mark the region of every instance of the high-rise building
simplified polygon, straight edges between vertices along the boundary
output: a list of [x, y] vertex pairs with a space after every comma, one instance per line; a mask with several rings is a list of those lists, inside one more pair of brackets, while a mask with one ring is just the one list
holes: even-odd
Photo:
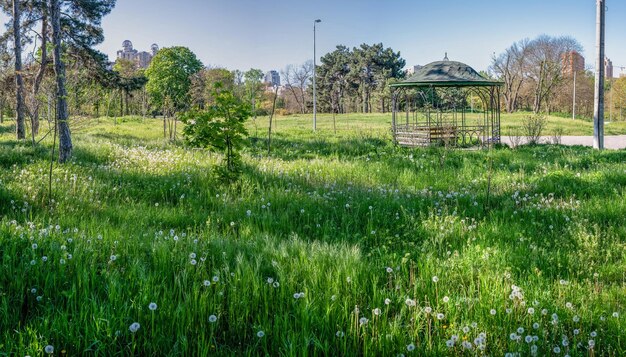
[[585, 58], [576, 51], [568, 51], [570, 52], [563, 53], [561, 57], [562, 71], [563, 74], [572, 74], [575, 72], [583, 72], [585, 68]]
[[280, 86], [280, 76], [278, 72], [274, 70], [271, 70], [266, 73], [264, 78], [264, 82], [270, 86]]
[[151, 53], [144, 51], [139, 52], [133, 48], [132, 42], [128, 40], [125, 40], [122, 45], [122, 50], [117, 51], [117, 59], [122, 59], [132, 61], [136, 63], [138, 68], [147, 68], [150, 63], [152, 58], [155, 56], [159, 49], [158, 45], [154, 44], [151, 47]]
[[613, 65], [611, 60], [607, 57], [605, 57], [604, 60], [604, 66], [605, 78], [613, 78]]

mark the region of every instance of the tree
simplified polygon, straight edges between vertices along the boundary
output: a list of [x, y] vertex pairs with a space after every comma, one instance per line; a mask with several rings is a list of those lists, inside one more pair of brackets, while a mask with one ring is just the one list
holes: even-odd
[[16, 136], [18, 140], [25, 139], [24, 94], [24, 85], [22, 75], [22, 45], [21, 26], [20, 22], [21, 18], [21, 5], [19, 0], [13, 0], [12, 7], [13, 14], [12, 18], [13, 30], [14, 56], [15, 78], [16, 102]]
[[[351, 75], [353, 79], [358, 85], [361, 96], [362, 110], [365, 114], [372, 111], [372, 106], [371, 99], [374, 91], [383, 91], [388, 78], [403, 78], [404, 74], [403, 69], [406, 63], [401, 57], [399, 52], [395, 53], [391, 48], [384, 48], [382, 43], [371, 45], [363, 44], [359, 47], [353, 48], [353, 63], [351, 69]], [[381, 97], [381, 110], [385, 107], [384, 103], [385, 97]]]
[[187, 124], [183, 131], [186, 142], [190, 145], [198, 147], [205, 147], [224, 152], [226, 163], [219, 172], [222, 178], [229, 181], [237, 177], [241, 171], [241, 158], [238, 150], [244, 145], [244, 138], [247, 134], [244, 123], [251, 116], [249, 104], [234, 95], [232, 89], [226, 88], [218, 82], [214, 86], [212, 94], [215, 102], [203, 111], [198, 109], [187, 112], [182, 119]]
[[301, 114], [307, 113], [307, 101], [308, 103], [307, 88], [311, 80], [313, 71], [313, 61], [308, 61], [299, 66], [289, 65], [282, 71], [281, 75], [285, 83], [285, 87], [292, 98], [296, 103], [299, 108]]
[[505, 110], [510, 113], [516, 110], [518, 105], [518, 99], [522, 86], [527, 78], [525, 76], [525, 65], [529, 44], [529, 40], [525, 39], [515, 43], [496, 58], [495, 54], [492, 59], [491, 70], [498, 78], [504, 82], [503, 93]]
[[345, 112], [344, 101], [344, 97], [349, 90], [351, 84], [349, 80], [352, 58], [352, 54], [346, 46], [338, 45], [335, 50], [321, 57], [321, 64], [317, 70], [318, 82], [320, 83], [319, 88], [319, 97], [322, 105], [322, 109], [328, 110], [333, 113], [341, 113]]
[[256, 120], [257, 112], [257, 106], [258, 106], [260, 97], [263, 91], [263, 72], [259, 69], [250, 69], [243, 74], [244, 82], [244, 95], [245, 99], [249, 101], [252, 109], [252, 113], [254, 120]]
[[48, 2], [52, 31], [53, 58], [57, 89], [56, 94], [56, 124], [59, 140], [59, 162], [66, 162], [72, 155], [72, 144], [67, 105], [67, 98], [65, 64], [62, 55], [62, 43], [66, 45], [68, 51], [72, 50], [75, 56], [80, 56], [85, 64], [92, 62], [102, 65], [104, 56], [92, 49], [95, 45], [103, 41], [104, 37], [102, 32], [101, 23], [102, 17], [109, 13], [115, 5], [115, 0], [87, 0], [67, 2], [60, 0], [49, 0]]
[[515, 43], [502, 54], [492, 59], [491, 71], [501, 80], [505, 83], [503, 91], [504, 105], [507, 111], [511, 112], [525, 107], [537, 113], [543, 109], [549, 112], [553, 109], [553, 102], [559, 94], [557, 90], [563, 83], [565, 78], [562, 63], [562, 59], [565, 53], [572, 51], [582, 52], [582, 47], [575, 39], [566, 36], [554, 37], [543, 35], [531, 40], [523, 40]]
[[170, 120], [170, 139], [174, 138], [176, 119], [176, 113], [188, 109], [191, 102], [190, 90], [191, 86], [191, 76], [199, 72], [203, 67], [202, 63], [198, 60], [195, 54], [186, 47], [172, 47], [161, 49], [152, 60], [148, 68], [145, 73], [148, 80], [146, 87], [151, 103], [155, 106], [162, 109], [164, 114], [164, 137], [166, 136], [167, 118], [171, 116], [174, 118], [173, 128]]
[[[130, 115], [129, 106], [129, 98], [132, 92], [136, 91], [144, 87], [147, 82], [147, 79], [143, 73], [137, 68], [137, 64], [133, 61], [122, 59], [118, 59], [115, 63], [113, 70], [117, 75], [114, 81], [116, 86], [120, 91], [120, 115]], [[125, 109], [124, 106], [124, 101], [125, 103]]]

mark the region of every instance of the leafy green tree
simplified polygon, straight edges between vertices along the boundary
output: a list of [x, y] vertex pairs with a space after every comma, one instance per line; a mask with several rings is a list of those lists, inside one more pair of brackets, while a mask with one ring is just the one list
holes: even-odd
[[[120, 100], [120, 115], [129, 115], [129, 98], [132, 92], [136, 91], [144, 87], [147, 82], [147, 79], [141, 70], [137, 68], [137, 64], [133, 61], [122, 59], [118, 59], [114, 65], [113, 70], [117, 75], [115, 81], [116, 87], [121, 91]], [[125, 111], [124, 108], [124, 101], [125, 103]]]
[[256, 121], [257, 109], [260, 103], [260, 98], [263, 93], [263, 72], [259, 69], [250, 69], [243, 74], [245, 91], [244, 92], [245, 98], [249, 101], [251, 105], [253, 117]]
[[223, 68], [205, 68], [192, 76], [192, 81], [190, 91], [193, 105], [200, 108], [204, 108], [214, 104], [214, 99], [213, 97], [215, 84], [220, 83], [224, 89], [230, 90], [234, 92], [237, 88], [235, 83], [236, 73]]
[[244, 124], [251, 115], [249, 104], [234, 95], [232, 89], [226, 88], [219, 83], [215, 83], [213, 91], [214, 104], [209, 106], [204, 110], [197, 109], [187, 112], [183, 118], [186, 125], [183, 131], [186, 142], [190, 145], [197, 147], [204, 147], [223, 152], [226, 160], [225, 164], [218, 172], [223, 179], [230, 181], [238, 177], [241, 172], [241, 158], [239, 151], [244, 143], [245, 136], [248, 134]]
[[352, 57], [350, 49], [342, 45], [338, 45], [336, 50], [325, 55], [321, 59], [321, 65], [317, 68], [317, 72], [319, 87], [319, 98], [322, 105], [322, 109], [334, 113], [345, 113], [344, 98], [350, 89], [351, 84], [349, 79]]
[[190, 90], [192, 81], [191, 76], [199, 72], [203, 67], [201, 61], [197, 59], [196, 55], [186, 47], [176, 46], [177, 47], [164, 48], [160, 50], [152, 60], [145, 73], [148, 80], [146, 87], [152, 105], [163, 110], [164, 116], [164, 138], [166, 135], [168, 117], [173, 117], [173, 127], [171, 119], [169, 127], [170, 139], [174, 138], [176, 127], [176, 113], [188, 109], [191, 102]]
[[[359, 47], [353, 48], [353, 61], [351, 69], [351, 75], [353, 80], [358, 86], [361, 97], [362, 109], [364, 113], [368, 113], [372, 111], [372, 94], [376, 91], [381, 92], [385, 87], [387, 79], [392, 78], [403, 78], [404, 74], [403, 69], [406, 63], [401, 57], [399, 52], [395, 52], [390, 48], [384, 48], [383, 43], [371, 45], [363, 44]], [[384, 108], [384, 95], [381, 100], [381, 109]]]

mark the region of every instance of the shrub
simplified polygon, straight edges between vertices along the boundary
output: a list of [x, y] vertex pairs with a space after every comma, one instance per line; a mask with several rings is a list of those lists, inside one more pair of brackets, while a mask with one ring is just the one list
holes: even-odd
[[543, 131], [547, 123], [547, 118], [543, 115], [537, 114], [535, 115], [531, 115], [525, 116], [523, 120], [522, 127], [523, 132], [526, 137], [528, 144], [538, 144]]

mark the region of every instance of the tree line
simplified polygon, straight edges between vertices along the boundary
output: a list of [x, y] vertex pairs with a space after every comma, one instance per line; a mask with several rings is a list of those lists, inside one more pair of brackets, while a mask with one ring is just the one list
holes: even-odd
[[[583, 49], [580, 43], [572, 37], [565, 36], [557, 37], [543, 35], [533, 39], [524, 39], [514, 43], [502, 53], [492, 58], [490, 73], [498, 79], [504, 82], [501, 99], [503, 109], [509, 113], [517, 111], [531, 111], [535, 113], [543, 112], [550, 114], [571, 114], [574, 106], [574, 90], [576, 101], [575, 113], [580, 117], [589, 118], [593, 116], [594, 82], [594, 74], [588, 69], [578, 70], [566, 63], [572, 52], [582, 53]], [[612, 79], [607, 80], [606, 108], [608, 113], [615, 113], [615, 119], [622, 119], [626, 104], [626, 78]]]

